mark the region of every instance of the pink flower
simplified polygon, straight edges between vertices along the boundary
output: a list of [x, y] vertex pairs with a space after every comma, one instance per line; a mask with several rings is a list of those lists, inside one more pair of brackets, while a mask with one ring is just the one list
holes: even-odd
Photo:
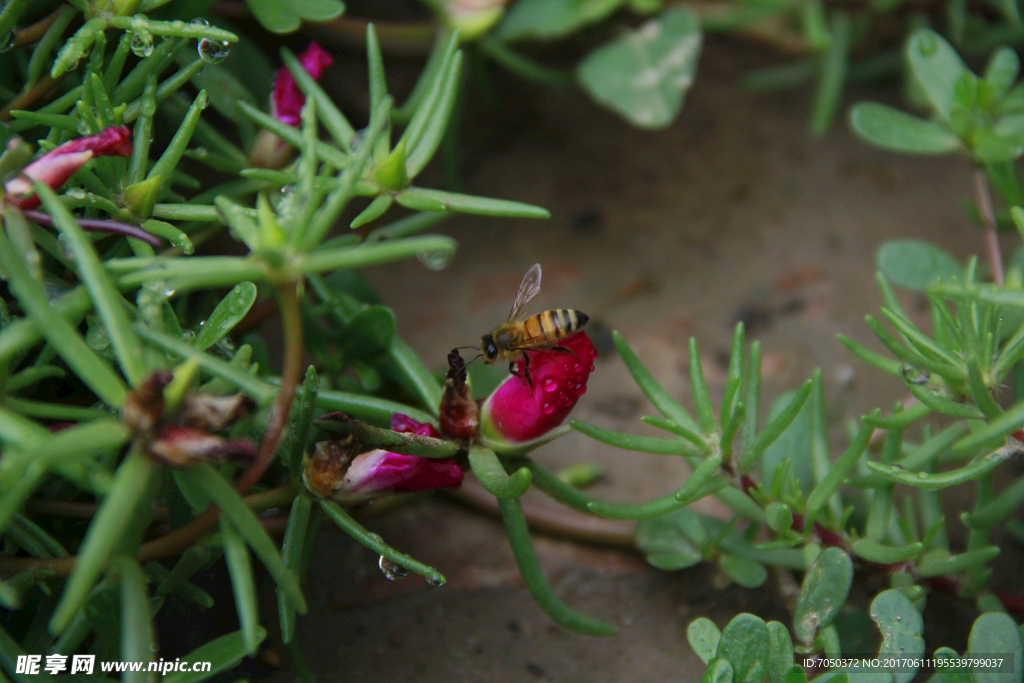
[[[329, 497], [349, 505], [364, 502], [394, 493], [402, 493], [459, 487], [465, 475], [454, 459], [433, 459], [395, 453], [377, 449], [350, 457], [341, 441], [318, 442], [313, 458], [304, 467], [304, 481], [312, 492], [322, 497]], [[404, 415], [396, 414], [392, 417], [392, 431], [407, 432], [439, 438], [437, 430], [430, 424], [423, 424]]]
[[[272, 115], [277, 119], [291, 126], [297, 126], [300, 122], [301, 111], [305, 103], [306, 97], [298, 87], [291, 73], [285, 66], [279, 69], [274, 86], [271, 103]], [[319, 80], [323, 72], [333, 61], [332, 57], [314, 41], [308, 47], [299, 57], [300, 62], [305, 70], [311, 75], [314, 80]]]
[[[529, 368], [532, 388], [523, 377], [513, 375], [506, 379], [484, 402], [481, 412], [481, 433], [487, 440], [521, 443], [539, 438], [562, 423], [585, 391], [597, 352], [585, 332], [579, 332], [560, 341], [559, 345], [572, 351], [568, 353], [546, 350], [525, 352], [530, 360]], [[524, 372], [525, 360], [521, 359], [516, 364], [521, 376]]]
[[80, 167], [94, 157], [103, 156], [129, 156], [132, 152], [131, 133], [125, 125], [109, 127], [97, 134], [69, 141], [48, 152], [24, 168], [21, 173], [5, 184], [5, 190], [16, 206], [23, 209], [32, 209], [41, 202], [33, 192], [32, 180], [37, 180], [56, 190], [60, 188]]

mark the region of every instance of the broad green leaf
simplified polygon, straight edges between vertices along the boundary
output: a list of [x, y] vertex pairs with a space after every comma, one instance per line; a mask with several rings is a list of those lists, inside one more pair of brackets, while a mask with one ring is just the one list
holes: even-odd
[[677, 7], [665, 11], [661, 16], [589, 53], [578, 66], [578, 77], [583, 87], [596, 101], [618, 113], [634, 125], [648, 129], [664, 128], [672, 122], [682, 107], [685, 94], [691, 85], [702, 42], [702, 34], [697, 16], [687, 9]]
[[1006, 660], [999, 669], [978, 667], [972, 669], [974, 683], [1021, 683], [1024, 670], [1024, 653], [1022, 653], [1022, 644], [1017, 625], [1011, 617], [1004, 613], [984, 613], [976, 620], [969, 636], [967, 657], [990, 658], [997, 656]]
[[[247, 651], [243, 634], [239, 631], [217, 638], [194, 650], [181, 658], [186, 662], [211, 662], [211, 670], [207, 672], [195, 672], [191, 671], [177, 672], [171, 672], [163, 677], [163, 683], [199, 683], [210, 678], [219, 673], [235, 666], [245, 657]], [[261, 642], [266, 636], [266, 631], [261, 628], [257, 632], [257, 637]]]
[[700, 617], [690, 623], [687, 629], [687, 639], [691, 647], [701, 660], [706, 664], [712, 661], [717, 652], [721, 636], [720, 630], [711, 620], [705, 617]]
[[692, 512], [684, 508], [673, 513], [641, 521], [636, 528], [636, 542], [639, 549], [647, 555], [648, 562], [661, 569], [672, 570], [685, 568], [699, 563], [703, 558], [700, 548], [707, 540], [706, 533], [698, 517]]
[[767, 570], [764, 565], [754, 560], [740, 556], [723, 553], [718, 562], [719, 566], [726, 575], [736, 583], [745, 588], [759, 588], [767, 578]]
[[290, 10], [303, 19], [314, 22], [321, 22], [331, 20], [342, 14], [345, 8], [345, 4], [339, 0], [284, 0], [284, 5]]
[[734, 671], [731, 663], [723, 659], [717, 658], [710, 663], [708, 668], [702, 678], [701, 683], [733, 683], [734, 679]]
[[936, 666], [936, 671], [942, 683], [972, 683], [971, 673], [969, 669], [955, 664], [961, 659], [959, 654], [951, 648], [947, 647], [943, 647], [935, 650], [934, 656], [936, 660], [952, 660], [953, 666]]
[[742, 613], [733, 618], [723, 631], [717, 651], [717, 659], [729, 661], [733, 668], [733, 683], [763, 683], [765, 678], [770, 649], [769, 631], [766, 623], [754, 614]]
[[495, 31], [495, 37], [503, 41], [512, 41], [526, 39], [550, 40], [568, 35], [583, 26], [600, 21], [623, 4], [623, 0], [520, 0], [513, 4], [505, 18]]
[[984, 80], [994, 88], [996, 98], [1002, 97], [1013, 85], [1017, 78], [1020, 66], [1019, 57], [1013, 48], [1004, 46], [997, 49], [991, 56], [984, 73]]
[[839, 610], [845, 602], [852, 582], [853, 568], [851, 558], [839, 548], [831, 547], [822, 551], [806, 573], [794, 612], [794, 633], [799, 640], [806, 644], [812, 644], [818, 629], [831, 624]]
[[221, 301], [215, 308], [206, 321], [202, 323], [199, 332], [191, 344], [199, 349], [205, 350], [227, 335], [244, 317], [251, 308], [256, 299], [257, 291], [256, 285], [251, 282], [243, 282], [236, 285]]
[[955, 86], [961, 76], [970, 72], [954, 49], [941, 35], [929, 29], [921, 28], [912, 33], [906, 43], [905, 55], [912, 74], [933, 110], [942, 120], [949, 121], [953, 107]]
[[787, 675], [794, 666], [795, 660], [792, 640], [788, 630], [785, 625], [777, 621], [771, 621], [767, 623], [770, 647], [767, 668], [769, 683], [787, 683]]
[[908, 683], [916, 674], [918, 668], [910, 663], [915, 659], [920, 659], [925, 653], [925, 642], [921, 635], [923, 628], [923, 621], [920, 613], [903, 593], [896, 589], [889, 589], [879, 594], [871, 604], [870, 613], [882, 634], [883, 641], [878, 654], [881, 659], [907, 659], [906, 663], [892, 671], [896, 683]]
[[395, 315], [388, 306], [374, 305], [367, 307], [358, 313], [345, 328], [339, 341], [339, 350], [348, 357], [362, 359], [370, 358], [379, 355], [387, 350], [395, 334], [396, 322]]
[[273, 33], [290, 33], [297, 30], [301, 24], [301, 19], [299, 15], [288, 7], [283, 0], [246, 0], [249, 9], [263, 27]]
[[[790, 464], [790, 471], [796, 478], [801, 490], [808, 491], [814, 484], [813, 473], [811, 469], [811, 445], [812, 441], [811, 426], [811, 405], [806, 401], [790, 424], [774, 442], [768, 446], [760, 460], [761, 479], [765, 482], [772, 482], [775, 478], [777, 469], [788, 459]], [[784, 413], [796, 395], [796, 392], [787, 392], [774, 401], [770, 409], [768, 419], [769, 424]]]
[[964, 278], [964, 269], [953, 256], [929, 243], [916, 240], [898, 240], [885, 243], [879, 250], [876, 259], [879, 270], [892, 282], [916, 291], [927, 291], [928, 286], [938, 279], [949, 278]]
[[886, 150], [915, 154], [933, 155], [949, 153], [961, 148], [961, 141], [952, 131], [938, 123], [921, 119], [888, 106], [872, 102], [860, 102], [850, 109], [850, 124], [856, 134], [869, 143]]

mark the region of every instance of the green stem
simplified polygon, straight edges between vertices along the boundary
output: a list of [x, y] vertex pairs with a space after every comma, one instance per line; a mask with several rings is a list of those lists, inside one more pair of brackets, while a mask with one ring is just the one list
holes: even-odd
[[614, 635], [618, 630], [611, 624], [586, 616], [574, 611], [557, 597], [544, 577], [532, 543], [520, 501], [499, 499], [498, 503], [511, 547], [524, 582], [539, 607], [557, 624], [568, 630], [589, 635]]

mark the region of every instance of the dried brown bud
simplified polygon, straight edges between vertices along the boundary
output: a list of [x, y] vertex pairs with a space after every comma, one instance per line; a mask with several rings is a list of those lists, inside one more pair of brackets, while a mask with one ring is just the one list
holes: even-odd
[[155, 372], [144, 379], [141, 384], [128, 394], [121, 410], [121, 420], [129, 429], [138, 434], [151, 432], [161, 419], [164, 408], [164, 401], [163, 390], [173, 380], [174, 376], [171, 372]]
[[199, 392], [189, 392], [184, 399], [179, 420], [182, 425], [202, 430], [217, 431], [224, 429], [249, 413], [255, 406], [255, 402], [248, 396], [241, 394], [221, 396]]
[[304, 464], [303, 479], [307, 487], [311, 492], [320, 497], [329, 497], [344, 478], [355, 454], [354, 438], [350, 436], [343, 440], [332, 440], [317, 442], [314, 447], [314, 455]]
[[156, 438], [148, 444], [147, 449], [151, 456], [169, 466], [181, 468], [188, 467], [202, 462], [217, 461], [232, 461], [246, 463], [250, 462], [256, 457], [256, 448], [247, 440], [228, 440], [201, 430], [173, 425], [169, 425], [162, 428]]
[[479, 427], [479, 407], [477, 401], [473, 399], [467, 381], [466, 364], [456, 348], [448, 354], [449, 368], [446, 377], [440, 408], [439, 421], [442, 433], [450, 438], [469, 443], [476, 437]]

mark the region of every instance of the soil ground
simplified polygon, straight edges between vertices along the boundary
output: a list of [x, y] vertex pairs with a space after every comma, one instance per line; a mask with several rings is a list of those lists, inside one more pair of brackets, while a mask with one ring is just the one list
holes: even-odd
[[[757, 96], [741, 89], [736, 77], [765, 58], [735, 45], [712, 42], [705, 49], [696, 84], [678, 121], [658, 134], [634, 130], [575, 90], [558, 91], [509, 82], [486, 116], [486, 128], [469, 120], [464, 169], [467, 191], [542, 205], [553, 213], [546, 222], [460, 216], [439, 228], [459, 240], [459, 252], [449, 268], [436, 273], [413, 261], [368, 272], [399, 319], [399, 331], [418, 353], [440, 368], [450, 347], [476, 343], [482, 333], [504, 320], [522, 274], [536, 261], [544, 265], [543, 289], [536, 308], [573, 307], [588, 312], [602, 357], [573, 416], [608, 428], [653, 434], [639, 419], [654, 412], [608, 343], [610, 329], [619, 330], [660, 381], [687, 406], [693, 407], [686, 371], [688, 338], [697, 337], [712, 395], [721, 396], [733, 325], [740, 319], [764, 348], [764, 392], [769, 399], [796, 387], [816, 368], [823, 370], [835, 451], [847, 421], [902, 397], [901, 384], [854, 358], [835, 339], [839, 332], [879, 349], [862, 319], [881, 305], [873, 279], [875, 251], [886, 239], [924, 238], [962, 257], [982, 250], [980, 234], [968, 224], [962, 207], [969, 188], [969, 169], [963, 160], [902, 157], [873, 149], [854, 138], [841, 117], [824, 140], [813, 139], [807, 131], [808, 91]], [[689, 621], [707, 615], [722, 625], [740, 611], [789, 622], [775, 579], [756, 591], [724, 585], [710, 564], [674, 574], [651, 569], [636, 553], [536, 535], [539, 556], [557, 593], [573, 607], [619, 625], [620, 635], [605, 639], [568, 634], [547, 621], [523, 587], [499, 522], [445, 500], [427, 500], [370, 525], [390, 543], [446, 573], [448, 585], [435, 589], [416, 576], [389, 583], [377, 568], [377, 557], [337, 532], [322, 536], [309, 581], [311, 613], [300, 623], [303, 649], [319, 681], [575, 681], [588, 683], [698, 680], [704, 668], [685, 642]], [[600, 464], [606, 476], [588, 492], [610, 500], [644, 501], [677, 489], [687, 470], [679, 459], [614, 450], [574, 433], [535, 453], [537, 460], [555, 469], [581, 462]], [[848, 92], [844, 107], [861, 98], [897, 102], [894, 88]], [[924, 300], [908, 293], [904, 303], [921, 316]], [[699, 510], [724, 516], [724, 511], [705, 500]], [[274, 680], [291, 680], [284, 670]]]

